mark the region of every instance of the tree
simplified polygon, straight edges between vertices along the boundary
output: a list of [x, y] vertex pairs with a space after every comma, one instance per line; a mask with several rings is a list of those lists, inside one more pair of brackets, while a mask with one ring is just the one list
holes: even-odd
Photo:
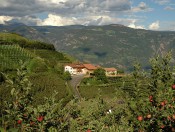
[[107, 83], [108, 81], [107, 76], [106, 78], [105, 70], [101, 68], [99, 68], [94, 71], [94, 75], [96, 79], [103, 82], [103, 83]]
[[71, 79], [71, 74], [67, 71], [63, 73], [63, 79], [67, 81], [71, 80], [72, 78]]

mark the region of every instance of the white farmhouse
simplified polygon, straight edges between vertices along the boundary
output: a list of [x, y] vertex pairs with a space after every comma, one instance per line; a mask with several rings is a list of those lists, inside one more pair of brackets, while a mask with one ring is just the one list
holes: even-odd
[[75, 69], [74, 69], [70, 66], [67, 65], [67, 67], [66, 65], [64, 71], [67, 72], [69, 72], [71, 74], [75, 74], [76, 70], [75, 72]]
[[64, 66], [64, 71], [66, 72], [67, 71], [72, 75], [78, 74], [82, 73], [82, 68], [83, 70], [84, 66], [83, 64], [68, 64]]

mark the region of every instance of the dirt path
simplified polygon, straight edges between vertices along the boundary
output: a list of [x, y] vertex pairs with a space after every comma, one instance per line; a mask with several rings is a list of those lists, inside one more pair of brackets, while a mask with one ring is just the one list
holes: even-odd
[[71, 79], [70, 84], [73, 89], [75, 97], [78, 97], [76, 98], [81, 99], [81, 96], [79, 92], [77, 87], [81, 81], [84, 77], [84, 75], [80, 74], [82, 75], [76, 75], [72, 76], [72, 81]]

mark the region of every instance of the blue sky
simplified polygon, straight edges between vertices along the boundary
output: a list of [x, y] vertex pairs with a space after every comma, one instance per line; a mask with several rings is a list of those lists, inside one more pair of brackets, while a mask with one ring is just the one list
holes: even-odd
[[98, 25], [117, 24], [121, 24], [133, 28], [141, 28], [149, 30], [168, 30], [175, 31], [175, 0], [0, 0], [0, 24], [5, 24], [9, 21], [13, 21], [23, 23], [27, 25], [34, 25], [43, 26], [47, 25], [54, 26], [77, 25], [75, 24], [86, 25]]

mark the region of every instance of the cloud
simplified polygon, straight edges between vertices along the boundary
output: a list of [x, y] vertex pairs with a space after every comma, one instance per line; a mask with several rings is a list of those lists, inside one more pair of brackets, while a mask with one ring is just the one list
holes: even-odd
[[4, 23], [13, 19], [13, 17], [7, 16], [0, 16], [0, 24], [6, 24]]
[[26, 24], [27, 25], [31, 25], [29, 26], [35, 25], [40, 26], [42, 24], [42, 20], [36, 17], [37, 16], [32, 16], [31, 14], [31, 16], [17, 17], [14, 19], [13, 20], [13, 21]]
[[132, 10], [134, 12], [139, 12], [143, 11], [146, 12], [154, 10], [153, 9], [149, 7], [148, 6], [146, 3], [142, 2], [141, 1], [137, 7], [133, 7]]
[[48, 12], [53, 14], [54, 13], [64, 16], [65, 15], [69, 15], [73, 14], [74, 15], [78, 14], [79, 16], [82, 14], [91, 14], [95, 12], [99, 14], [102, 14], [106, 12], [111, 12], [115, 13], [130, 10], [131, 8], [131, 4], [129, 0], [97, 0], [93, 1], [85, 0], [7, 0], [9, 1], [5, 0], [1, 2], [0, 7], [0, 15], [15, 16], [20, 16], [20, 17], [24, 16], [38, 14], [36, 13]]
[[155, 21], [157, 22], [153, 22], [153, 23], [149, 25], [149, 29], [152, 30], [158, 30], [160, 28], [159, 21]]
[[45, 19], [40, 21], [36, 21], [39, 22], [37, 23], [43, 26], [46, 25], [58, 26], [71, 25], [84, 25], [88, 26], [89, 25], [105, 25], [117, 23], [120, 24], [127, 25], [132, 22], [131, 21], [130, 19], [125, 19], [113, 17], [111, 17], [107, 15], [99, 15], [101, 16], [97, 15], [91, 16], [75, 17], [67, 17], [61, 16], [54, 14], [50, 14], [49, 13], [48, 18]]
[[[10, 16], [14, 18], [13, 21], [20, 22], [24, 23], [28, 25], [51, 25], [56, 26], [75, 24], [97, 25], [99, 25], [118, 22], [123, 21], [118, 17], [122, 14], [127, 14], [132, 11], [131, 10], [131, 4], [130, 0], [96, 0], [92, 1], [86, 0], [5, 0], [1, 2], [0, 7], [0, 16]], [[48, 14], [48, 17], [44, 16], [44, 19], [41, 15], [40, 17], [41, 14]], [[32, 17], [35, 16], [37, 17]], [[126, 23], [128, 22], [123, 22]]]
[[57, 26], [70, 25], [72, 25], [76, 23], [76, 20], [74, 19], [69, 18], [65, 17], [57, 16], [59, 15], [50, 14], [49, 13], [48, 18], [44, 19], [41, 23], [41, 25]]
[[167, 6], [163, 9], [165, 10], [172, 11], [170, 10], [175, 10], [175, 8], [174, 8], [170, 6]]
[[103, 17], [99, 17], [99, 18], [93, 20], [93, 19], [88, 21], [82, 24], [87, 26], [90, 25], [101, 25], [103, 20]]
[[136, 29], [144, 29], [146, 28], [142, 25], [136, 25], [136, 20], [133, 20], [128, 26], [128, 27]]

